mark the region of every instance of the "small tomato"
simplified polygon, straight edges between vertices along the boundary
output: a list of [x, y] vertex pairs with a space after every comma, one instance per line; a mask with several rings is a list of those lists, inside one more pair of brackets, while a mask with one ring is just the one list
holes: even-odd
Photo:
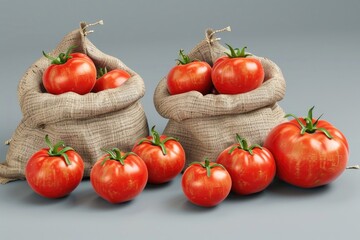
[[246, 195], [256, 193], [261, 191], [268, 187], [274, 178], [276, 171], [275, 161], [270, 151], [267, 149], [258, 145], [248, 146], [246, 139], [242, 138], [238, 135], [236, 137], [238, 143], [231, 146], [221, 152], [216, 161], [218, 163], [224, 166], [229, 173], [232, 179], [232, 191], [242, 195]]
[[184, 167], [185, 163], [185, 152], [183, 148], [177, 139], [163, 135], [159, 135], [154, 126], [151, 130], [151, 136], [141, 140], [133, 147], [132, 151], [138, 155], [145, 163], [147, 167], [149, 175], [148, 181], [149, 183], [158, 184], [167, 182], [171, 180], [177, 176], [181, 172]]
[[171, 95], [183, 93], [191, 91], [198, 91], [205, 95], [211, 92], [212, 87], [211, 74], [211, 67], [208, 63], [200, 61], [191, 61], [189, 57], [183, 53], [183, 50], [180, 50], [180, 55], [179, 64], [171, 69], [167, 76], [167, 84], [168, 90]]
[[96, 68], [94, 64], [90, 58], [84, 54], [80, 53], [71, 53], [73, 47], [70, 47], [66, 53], [60, 53], [56, 59], [52, 57], [43, 52], [44, 56], [49, 59], [52, 60], [51, 64], [45, 71], [42, 78], [44, 87], [47, 92], [56, 95], [68, 92], [74, 92], [82, 95], [90, 92], [94, 86], [96, 81]]
[[115, 88], [119, 87], [127, 81], [131, 76], [129, 73], [123, 70], [119, 69], [114, 69], [109, 72], [108, 73], [106, 68], [100, 68], [98, 71], [98, 78], [94, 87], [92, 91], [95, 92], [103, 91], [103, 90]]
[[231, 54], [227, 54], [227, 56], [221, 57], [215, 62], [212, 71], [212, 81], [217, 91], [221, 94], [238, 94], [248, 92], [257, 88], [260, 87], [264, 80], [265, 73], [261, 63], [258, 59], [247, 57], [251, 54], [246, 54], [245, 52], [246, 46], [240, 51], [238, 48], [234, 49], [229, 45], [227, 45], [230, 49]]
[[111, 203], [119, 203], [132, 200], [142, 192], [146, 185], [148, 177], [148, 172], [145, 164], [141, 158], [134, 153], [131, 152], [125, 153], [114, 147], [112, 150], [103, 150], [108, 153], [101, 157], [94, 165], [90, 174], [90, 181], [96, 193], [101, 197]]
[[44, 197], [51, 198], [58, 198], [66, 196], [76, 188], [80, 183], [82, 179], [84, 171], [84, 164], [81, 156], [70, 147], [64, 146], [64, 142], [60, 141], [53, 146], [50, 141], [48, 135], [45, 136], [45, 141], [49, 148], [44, 148], [37, 152], [29, 159], [25, 168], [25, 177], [30, 187], [38, 194]]
[[190, 165], [185, 171], [182, 177], [182, 188], [185, 195], [189, 200], [191, 202], [197, 205], [205, 207], [212, 207], [217, 205], [223, 201], [227, 197], [230, 192], [232, 183], [230, 175], [227, 171], [222, 165], [205, 160], [205, 162], [195, 162]]

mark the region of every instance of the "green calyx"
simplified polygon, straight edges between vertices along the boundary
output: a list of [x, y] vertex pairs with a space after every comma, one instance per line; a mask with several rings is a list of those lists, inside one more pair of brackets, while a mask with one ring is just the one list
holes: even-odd
[[53, 64], [60, 65], [65, 63], [70, 59], [73, 57], [69, 55], [73, 52], [71, 51], [76, 48], [76, 46], [72, 46], [70, 47], [69, 47], [66, 53], [61, 53], [55, 58], [47, 54], [43, 51], [42, 52], [43, 56], [44, 56], [50, 60], [51, 60], [51, 64]]
[[101, 163], [101, 165], [104, 165], [106, 161], [110, 160], [119, 161], [121, 165], [125, 165], [125, 159], [130, 155], [136, 155], [136, 154], [132, 152], [128, 152], [123, 155], [121, 155], [121, 151], [117, 148], [114, 148], [110, 150], [108, 149], [100, 149], [103, 151], [107, 153], [108, 155], [109, 156], [105, 157]]
[[[74, 151], [74, 149], [70, 147], [65, 146], [65, 145], [64, 141], [60, 141], [54, 145], [53, 146], [47, 134], [45, 137], [45, 141], [47, 145], [49, 148], [48, 152], [49, 156], [62, 156], [65, 160], [65, 161], [68, 166], [72, 164], [71, 163], [66, 152], [72, 150]], [[60, 150], [58, 149], [61, 148]]]
[[206, 158], [204, 163], [202, 162], [194, 162], [190, 164], [190, 166], [196, 164], [197, 164], [206, 169], [207, 175], [207, 177], [210, 177], [211, 175], [211, 169], [215, 167], [220, 167], [224, 169], [225, 169], [223, 165], [216, 163], [210, 164], [210, 161]]
[[327, 129], [323, 128], [318, 128], [317, 125], [322, 115], [319, 116], [315, 122], [313, 122], [313, 112], [314, 106], [308, 110], [308, 116], [303, 118], [305, 121], [306, 125], [304, 125], [296, 115], [292, 114], [287, 114], [286, 113], [285, 118], [289, 117], [293, 117], [299, 124], [301, 128], [301, 135], [305, 134], [305, 132], [311, 134], [312, 134], [318, 131], [322, 132], [330, 139], [332, 139], [333, 138], [331, 134], [329, 133]]
[[228, 47], [230, 51], [230, 54], [226, 52], [224, 53], [230, 58], [245, 58], [249, 56], [250, 56], [252, 55], [245, 52], [245, 51], [247, 47], [246, 46], [241, 49], [241, 50], [238, 48], [233, 48], [228, 44], [226, 44]]
[[106, 67], [102, 68], [99, 68], [97, 72], [97, 79], [101, 78], [102, 76], [108, 73], [108, 71]]
[[246, 151], [250, 153], [250, 155], [253, 155], [253, 150], [254, 148], [258, 148], [262, 149], [262, 147], [260, 145], [256, 144], [254, 144], [250, 146], [249, 147], [246, 139], [239, 136], [239, 134], [236, 134], [236, 139], [239, 144], [239, 145], [234, 146], [230, 149], [228, 153], [230, 154], [236, 149], [240, 149]]
[[180, 49], [179, 54], [179, 59], [176, 59], [176, 61], [178, 61], [181, 65], [185, 65], [192, 62], [189, 56], [185, 54], [184, 55], [184, 50], [182, 49]]
[[170, 140], [178, 141], [178, 139], [172, 137], [168, 137], [162, 140], [161, 141], [159, 133], [155, 130], [155, 126], [153, 126], [151, 130], [151, 134], [152, 138], [151, 140], [146, 138], [141, 139], [138, 144], [139, 145], [145, 142], [149, 143], [155, 146], [159, 146], [161, 149], [164, 156], [167, 154], [167, 149], [166, 151], [165, 143]]

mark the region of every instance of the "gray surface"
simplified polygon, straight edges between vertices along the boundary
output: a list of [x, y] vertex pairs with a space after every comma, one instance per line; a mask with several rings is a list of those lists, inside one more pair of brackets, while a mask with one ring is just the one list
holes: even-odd
[[[0, 82], [0, 143], [10, 138], [21, 118], [16, 92], [19, 79], [31, 63], [40, 57], [41, 50], [50, 51], [66, 33], [77, 27], [80, 21], [92, 22], [103, 18], [106, 25], [96, 28], [90, 39], [99, 49], [120, 58], [144, 78], [147, 92], [143, 100], [150, 127], [155, 124], [160, 131], [164, 129], [166, 121], [157, 114], [152, 102], [152, 95], [159, 80], [173, 65], [179, 48], [189, 50], [204, 37], [204, 29], [210, 27], [218, 29], [230, 25], [234, 32], [221, 34], [222, 41], [237, 46], [247, 45], [250, 51], [258, 55], [269, 57], [281, 67], [287, 81], [287, 95], [280, 105], [288, 112], [303, 115], [311, 105], [316, 105], [315, 114], [325, 113], [324, 117], [342, 130], [349, 140], [351, 152], [349, 165], [360, 163], [359, 119], [360, 115], [357, 104], [359, 100], [360, 52], [359, 47], [360, 1], [350, 1], [211, 1], [108, 1], [19, 1], [1, 0], [0, 5]], [[356, 239], [359, 224], [360, 208], [360, 171], [346, 171], [338, 180], [329, 186], [312, 190], [302, 190], [277, 182], [263, 193], [248, 197], [232, 196], [218, 207], [211, 209], [202, 209], [191, 205], [182, 194], [180, 186], [180, 176], [172, 183], [159, 187], [149, 187], [135, 200], [127, 204], [110, 205], [95, 195], [88, 181], [84, 181], [69, 197], [58, 200], [47, 200], [35, 195], [23, 180], [0, 186], [0, 239], [105, 239], [195, 239], [276, 239]], [[7, 147], [0, 145], [0, 159], [5, 159]]]

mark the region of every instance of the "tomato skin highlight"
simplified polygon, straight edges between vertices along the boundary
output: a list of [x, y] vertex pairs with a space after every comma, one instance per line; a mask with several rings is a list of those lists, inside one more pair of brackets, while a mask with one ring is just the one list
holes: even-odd
[[[265, 141], [264, 146], [268, 148], [273, 154], [277, 165], [277, 176], [282, 180], [293, 185], [304, 188], [312, 188], [328, 184], [336, 179], [346, 169], [349, 153], [349, 148], [348, 143], [345, 137], [341, 132], [328, 122], [324, 120], [318, 120], [317, 128], [324, 128], [334, 137], [330, 140], [323, 132], [319, 131], [312, 133], [307, 133], [301, 134], [298, 122], [295, 119], [288, 122], [280, 124], [272, 130]], [[305, 120], [300, 117], [300, 121], [305, 124]], [[312, 119], [313, 123], [317, 120]]]
[[232, 191], [238, 194], [243, 195], [247, 195], [252, 194], [263, 191], [265, 189], [269, 186], [275, 177], [276, 169], [275, 161], [270, 151], [263, 147], [262, 149], [258, 148], [253, 148], [253, 155], [246, 151], [238, 148], [235, 148], [230, 154], [229, 151], [234, 147], [238, 147], [240, 144], [234, 144], [223, 151], [219, 155], [216, 162], [222, 165], [226, 168], [230, 175], [232, 180]]
[[222, 57], [216, 61], [212, 70], [212, 81], [217, 91], [222, 94], [239, 94], [248, 92], [253, 90], [261, 86], [264, 80], [265, 75], [264, 70], [261, 63], [258, 59], [246, 57], [247, 58], [231, 58], [224, 56], [226, 57]]
[[205, 62], [195, 61], [194, 62], [188, 63], [184, 65], [178, 65], [172, 68], [167, 76], [167, 82], [168, 90], [171, 95], [184, 93], [191, 91], [198, 91], [204, 95], [210, 93], [212, 88], [211, 73], [211, 68], [209, 64]]
[[[152, 184], [159, 184], [171, 181], [173, 179], [181, 172], [185, 165], [185, 152], [183, 148], [180, 143], [174, 140], [170, 140], [164, 143], [166, 150], [166, 155], [165, 156], [159, 146], [155, 146], [148, 142], [144, 142], [140, 144], [135, 144], [132, 150], [135, 153], [144, 161], [147, 167], [149, 175], [148, 182]], [[166, 140], [167, 136], [161, 134], [160, 141]], [[153, 140], [153, 136], [150, 136], [146, 139]]]
[[[111, 160], [107, 160], [103, 163], [104, 159], [110, 155], [106, 154], [95, 163], [90, 174], [90, 181], [96, 193], [101, 197], [111, 203], [120, 203], [129, 201], [135, 198], [142, 192], [146, 185], [148, 177], [148, 172], [145, 163], [136, 155], [129, 155], [124, 161], [124, 166], [119, 161]], [[122, 152], [121, 155], [126, 154]]]
[[91, 90], [94, 92], [99, 92], [108, 89], [116, 88], [119, 87], [127, 81], [131, 76], [130, 74], [123, 70], [119, 69], [115, 69], [107, 73], [98, 79], [97, 80], [95, 85], [93, 89]]
[[[217, 205], [223, 201], [227, 197], [230, 192], [232, 183], [231, 178], [227, 170], [222, 167], [217, 166], [211, 169], [211, 175], [207, 177], [207, 170], [199, 164], [193, 164], [188, 167], [183, 174], [181, 183], [183, 191], [188, 200], [194, 204], [199, 206], [206, 207], [212, 207]], [[210, 166], [216, 164], [214, 163], [210, 163]]]
[[82, 95], [86, 94], [90, 92], [94, 86], [96, 81], [96, 68], [94, 64], [90, 58], [84, 54], [80, 53], [71, 53], [70, 55], [71, 57], [65, 63], [61, 64], [53, 64], [48, 67], [43, 74], [43, 78], [42, 78], [44, 87], [48, 93], [54, 94], [56, 95], [68, 92], [74, 92]]
[[229, 58], [228, 56], [222, 56], [218, 58], [218, 60], [217, 58], [213, 64], [212, 68], [214, 69], [218, 64]]
[[29, 160], [26, 166], [25, 171], [26, 180], [31, 188], [38, 194], [47, 198], [61, 198], [71, 193], [80, 183], [82, 179], [84, 171], [84, 164], [80, 155], [74, 151], [67, 151], [66, 153], [72, 165], [67, 165], [63, 157], [59, 156], [49, 156], [48, 152], [49, 148], [44, 148], [34, 154]]

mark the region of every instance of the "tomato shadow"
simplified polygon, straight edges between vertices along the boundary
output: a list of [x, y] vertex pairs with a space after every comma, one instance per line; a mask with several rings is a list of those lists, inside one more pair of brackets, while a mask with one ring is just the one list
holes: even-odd
[[254, 201], [255, 199], [259, 199], [265, 195], [263, 190], [260, 192], [248, 195], [243, 195], [237, 194], [233, 192], [230, 192], [230, 193], [224, 201], [225, 202], [241, 202]]
[[192, 203], [182, 194], [178, 194], [178, 195], [168, 199], [167, 204], [168, 209], [172, 211], [186, 213], [208, 213], [214, 211], [217, 207], [218, 206], [210, 207], [203, 207], [196, 205]]
[[150, 190], [150, 191], [163, 189], [169, 187], [171, 184], [172, 186], [172, 181], [170, 181], [165, 183], [159, 184], [155, 184], [147, 183], [147, 184], [144, 190]]
[[123, 208], [128, 207], [134, 203], [135, 199], [133, 200], [121, 203], [115, 203], [117, 204], [111, 203], [109, 202], [99, 196], [95, 196], [88, 202], [87, 206], [92, 209], [99, 210], [110, 210], [119, 209]]
[[208, 207], [204, 207], [196, 205], [187, 200], [183, 203], [182, 208], [182, 210], [186, 212], [197, 213], [206, 213], [211, 212], [218, 208], [218, 206]]
[[304, 197], [325, 194], [330, 191], [331, 187], [330, 185], [326, 185], [318, 187], [312, 188], [302, 188], [294, 186], [283, 181], [277, 178], [272, 182], [272, 184], [265, 190], [271, 194], [289, 197]]
[[43, 206], [44, 205], [63, 204], [63, 202], [68, 200], [70, 196], [70, 195], [58, 198], [49, 198], [43, 197], [33, 192], [25, 197], [23, 200], [28, 204]]
[[9, 187], [7, 193], [9, 200], [14, 201], [19, 201], [23, 204], [35, 206], [39, 206], [52, 205], [61, 204], [69, 198], [69, 195], [59, 198], [48, 198], [41, 196], [33, 191], [27, 183], [26, 181], [18, 181], [14, 182], [8, 183]]
[[87, 186], [81, 188], [72, 193], [71, 197], [69, 200], [69, 204], [73, 206], [74, 207], [80, 207], [78, 206], [84, 207], [88, 209], [99, 210], [112, 210], [121, 208], [132, 204], [133, 201], [124, 202], [124, 203], [113, 204], [109, 202], [97, 195], [97, 194], [92, 188], [90, 184], [87, 184]]

